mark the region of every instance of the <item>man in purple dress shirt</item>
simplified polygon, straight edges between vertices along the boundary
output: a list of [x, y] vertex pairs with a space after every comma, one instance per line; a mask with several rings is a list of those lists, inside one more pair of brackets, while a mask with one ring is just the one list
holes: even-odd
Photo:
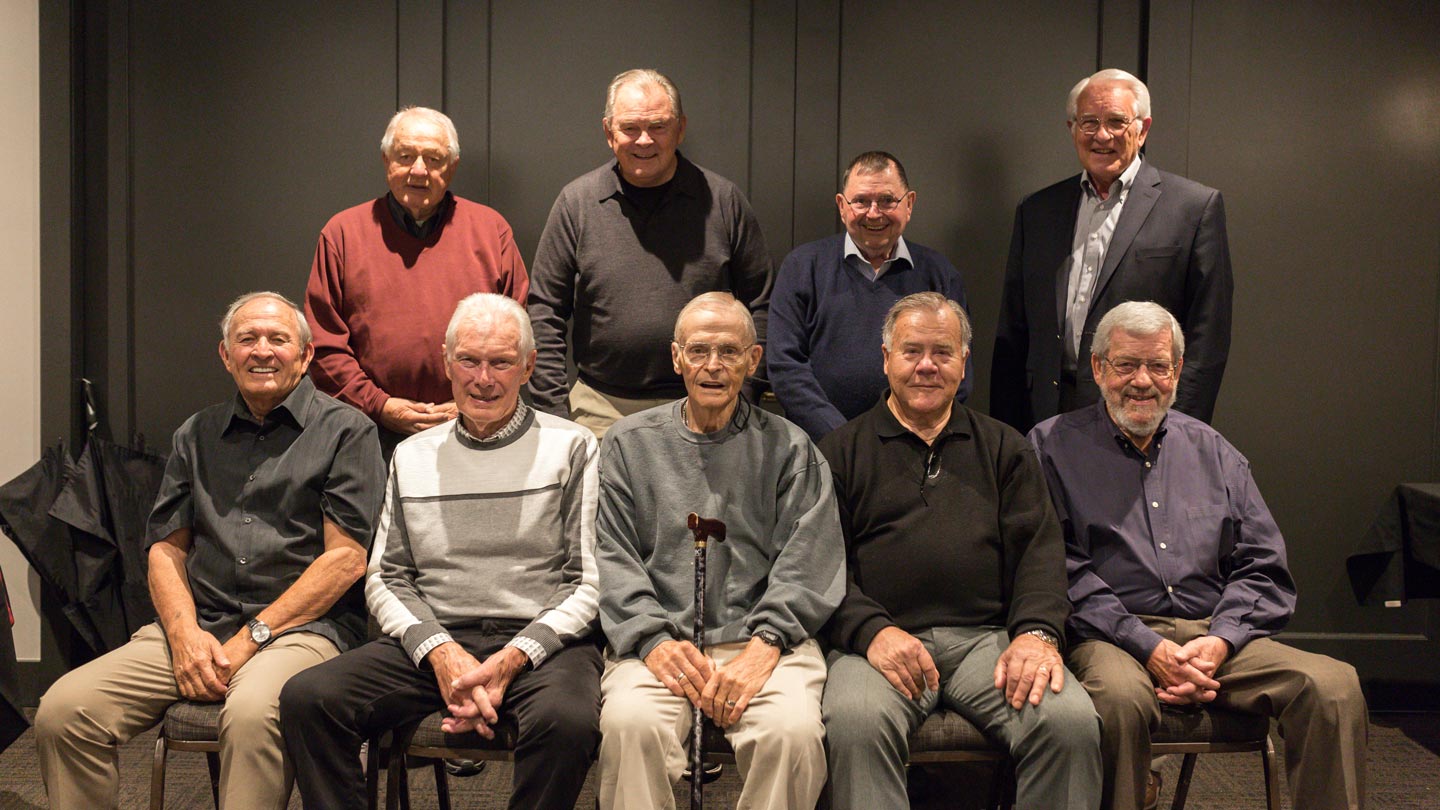
[[1159, 723], [1161, 707], [1206, 704], [1276, 717], [1284, 737], [1288, 780], [1294, 807], [1357, 808], [1363, 806], [1367, 713], [1354, 668], [1344, 662], [1288, 647], [1268, 638], [1285, 627], [1295, 607], [1295, 586], [1287, 568], [1283, 538], [1255, 484], [1246, 458], [1208, 425], [1172, 408], [1183, 361], [1184, 337], [1176, 318], [1153, 302], [1126, 302], [1109, 311], [1097, 326], [1090, 369], [1104, 397], [1097, 405], [1051, 418], [1031, 430], [1065, 535], [1072, 614], [1066, 626], [1070, 641], [1069, 666], [1089, 692], [1102, 719], [1102, 752], [1105, 767], [1104, 808], [1141, 808], [1151, 759], [1149, 731]]

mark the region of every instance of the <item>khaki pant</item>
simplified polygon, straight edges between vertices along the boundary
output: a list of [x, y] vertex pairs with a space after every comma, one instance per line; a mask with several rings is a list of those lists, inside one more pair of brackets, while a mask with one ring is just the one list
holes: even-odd
[[[1285, 765], [1294, 808], [1360, 808], [1364, 805], [1366, 748], [1368, 733], [1367, 707], [1353, 666], [1329, 657], [1298, 650], [1263, 637], [1250, 642], [1223, 663], [1216, 677], [1223, 684], [1212, 706], [1276, 717], [1285, 742]], [[1068, 664], [1089, 692], [1101, 719], [1104, 768], [1103, 807], [1124, 810], [1141, 807], [1151, 762], [1150, 731], [1159, 724], [1161, 709], [1145, 666], [1119, 647], [1102, 641], [1084, 641], [1069, 652]], [[1180, 645], [1208, 633], [1209, 621], [1141, 616], [1147, 627]]]
[[[43, 695], [34, 723], [39, 762], [51, 807], [61, 810], [96, 810], [119, 807], [118, 747], [158, 723], [169, 705], [181, 698], [173, 675], [168, 642], [157, 622], [138, 630], [127, 644], [65, 675]], [[243, 665], [233, 676], [220, 718], [220, 810], [283, 810], [287, 805], [293, 778], [279, 730], [278, 699], [281, 688], [293, 674], [338, 655], [333, 642], [312, 632], [282, 634]]]
[[[736, 807], [742, 810], [812, 810], [826, 779], [826, 767], [820, 706], [827, 669], [817, 643], [810, 639], [783, 657], [739, 720], [726, 731], [744, 784]], [[672, 785], [678, 781], [686, 764], [686, 746], [693, 717], [689, 701], [672, 694], [639, 659], [608, 660], [601, 682], [602, 693], [599, 802], [602, 810], [675, 808]], [[742, 652], [746, 643], [730, 643], [706, 649], [719, 666]]]
[[602, 440], [609, 427], [623, 417], [667, 403], [672, 402], [676, 398], [642, 399], [626, 399], [605, 394], [577, 379], [570, 392], [568, 402], [572, 420], [591, 430], [598, 440]]

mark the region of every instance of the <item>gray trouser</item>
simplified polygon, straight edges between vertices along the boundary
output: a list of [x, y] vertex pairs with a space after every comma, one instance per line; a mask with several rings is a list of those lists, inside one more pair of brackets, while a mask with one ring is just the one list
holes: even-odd
[[940, 675], [940, 693], [926, 692], [918, 702], [905, 698], [862, 656], [831, 652], [823, 704], [833, 809], [907, 808], [905, 765], [909, 755], [908, 737], [942, 701], [1009, 750], [1016, 764], [1018, 808], [1096, 808], [1101, 790], [1099, 720], [1084, 689], [1069, 673], [1059, 695], [1047, 690], [1039, 706], [1013, 709], [993, 683], [995, 664], [1010, 642], [1004, 629], [988, 628], [935, 628], [915, 635], [931, 654]]

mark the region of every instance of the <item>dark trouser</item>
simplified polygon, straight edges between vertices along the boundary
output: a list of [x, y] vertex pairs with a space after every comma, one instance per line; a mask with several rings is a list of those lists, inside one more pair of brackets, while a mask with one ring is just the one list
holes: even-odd
[[[362, 741], [371, 736], [414, 721], [444, 708], [433, 671], [427, 666], [417, 668], [396, 640], [388, 638], [371, 642], [290, 679], [280, 696], [280, 715], [284, 737], [296, 769], [296, 781], [306, 808], [366, 808], [367, 800], [359, 754]], [[574, 808], [599, 741], [601, 652], [596, 644], [581, 642], [549, 656], [537, 670], [521, 672], [509, 686], [500, 708], [501, 720], [513, 719], [518, 730], [510, 808]], [[454, 639], [481, 662], [513, 637], [496, 623], [468, 632], [452, 632]]]

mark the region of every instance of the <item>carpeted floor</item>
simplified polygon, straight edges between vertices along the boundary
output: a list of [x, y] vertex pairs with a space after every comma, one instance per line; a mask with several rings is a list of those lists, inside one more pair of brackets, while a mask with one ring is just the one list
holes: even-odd
[[[1373, 714], [1368, 762], [1369, 807], [1375, 810], [1433, 810], [1440, 807], [1440, 714], [1384, 714]], [[1253, 754], [1209, 754], [1199, 758], [1187, 807], [1196, 810], [1264, 808], [1260, 758]], [[38, 772], [31, 732], [0, 755], [0, 810], [35, 810], [49, 807]], [[914, 774], [915, 809], [974, 808], [985, 791], [987, 772], [973, 767], [945, 769]], [[166, 806], [175, 810], [209, 810], [212, 806], [204, 755], [174, 752], [169, 757]], [[510, 769], [506, 763], [492, 763], [478, 776], [450, 779], [452, 806], [458, 810], [498, 810], [506, 806]], [[150, 767], [154, 738], [153, 730], [123, 747], [120, 808], [138, 810], [148, 807]], [[733, 807], [740, 785], [733, 767], [727, 767], [720, 780], [707, 786], [707, 804], [716, 808]], [[412, 806], [417, 810], [436, 808], [433, 779], [428, 768], [411, 771]], [[1179, 766], [1179, 757], [1166, 765], [1161, 807], [1168, 807]], [[594, 808], [594, 770], [576, 808]], [[688, 807], [688, 794], [677, 790], [677, 807]], [[302, 802], [293, 796], [289, 808], [299, 810]]]

